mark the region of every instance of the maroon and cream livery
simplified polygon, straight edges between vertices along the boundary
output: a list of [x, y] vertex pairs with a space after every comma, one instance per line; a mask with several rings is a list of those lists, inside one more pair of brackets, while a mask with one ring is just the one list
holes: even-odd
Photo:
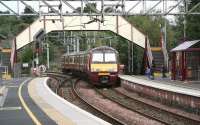
[[102, 85], [111, 85], [116, 84], [116, 83], [118, 79], [119, 68], [118, 53], [116, 50], [110, 47], [105, 46], [101, 46], [101, 47], [94, 48], [90, 50], [83, 52], [76, 53], [64, 54], [62, 57], [62, 69], [64, 72], [68, 72], [79, 73], [83, 76], [87, 76], [91, 83], [92, 82], [93, 84]]

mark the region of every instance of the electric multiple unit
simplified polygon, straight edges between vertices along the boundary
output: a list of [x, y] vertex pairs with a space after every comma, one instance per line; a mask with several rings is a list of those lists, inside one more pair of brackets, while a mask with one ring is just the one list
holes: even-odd
[[110, 47], [105, 46], [101, 46], [101, 47], [94, 48], [90, 50], [84, 52], [76, 53], [64, 54], [62, 57], [62, 68], [63, 72], [71, 72], [79, 74], [86, 77], [90, 80], [91, 83], [98, 85], [111, 85], [116, 84], [116, 83], [118, 79], [119, 65], [118, 56], [118, 52], [114, 49]]

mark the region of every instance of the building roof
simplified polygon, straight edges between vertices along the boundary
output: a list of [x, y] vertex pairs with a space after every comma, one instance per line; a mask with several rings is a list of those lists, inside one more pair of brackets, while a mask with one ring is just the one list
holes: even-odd
[[196, 40], [192, 41], [188, 41], [184, 42], [171, 50], [171, 52], [179, 51], [183, 51], [186, 50], [192, 46], [198, 43], [200, 43], [200, 40]]

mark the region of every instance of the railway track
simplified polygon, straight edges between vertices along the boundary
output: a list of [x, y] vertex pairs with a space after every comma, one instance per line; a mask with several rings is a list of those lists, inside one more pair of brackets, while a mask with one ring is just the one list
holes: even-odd
[[130, 97], [114, 89], [109, 89], [105, 90], [101, 89], [97, 89], [95, 90], [105, 98], [107, 98], [120, 105], [125, 108], [129, 109], [130, 110], [138, 113], [153, 120], [155, 120], [161, 123], [168, 125], [189, 125], [199, 125], [200, 123], [200, 122], [193, 119], [192, 119], [185, 117], [179, 115], [165, 110], [163, 110], [159, 108], [146, 103]]
[[109, 114], [106, 112], [100, 110], [96, 107], [92, 105], [88, 102], [87, 101], [84, 97], [80, 96], [78, 91], [77, 90], [77, 85], [79, 81], [79, 80], [80, 79], [76, 80], [75, 84], [74, 82], [72, 89], [73, 89], [74, 96], [75, 94], [78, 98], [79, 99], [84, 103], [94, 110], [98, 112], [99, 112], [100, 115], [104, 115], [105, 120], [106, 119], [111, 119], [107, 121], [114, 125], [124, 125], [127, 123], [123, 123], [123, 122], [119, 120], [114, 117], [113, 117]]
[[[107, 89], [106, 91], [102, 89], [96, 89], [98, 88], [94, 89], [101, 95], [105, 98], [106, 98], [122, 106], [122, 107], [137, 113], [143, 116], [156, 121], [163, 124], [169, 125], [173, 124], [180, 125], [199, 125], [200, 123], [198, 120], [196, 121], [193, 119], [187, 118], [171, 112], [161, 109], [158, 107], [153, 106], [149, 104], [133, 98], [122, 93], [114, 89]], [[58, 89], [63, 87], [63, 83], [67, 81], [70, 82], [65, 90], [67, 90], [67, 94], [62, 94], [63, 98], [64, 98], [73, 103], [74, 100], [78, 101], [78, 103], [82, 103], [80, 104], [85, 106], [79, 106], [84, 109], [89, 109], [89, 112], [91, 112], [101, 118], [111, 123], [116, 125], [119, 124], [126, 124], [115, 118], [105, 112], [101, 111], [97, 108], [89, 103], [86, 99], [79, 94], [78, 90], [77, 85], [80, 81], [78, 79], [72, 81], [73, 77], [68, 75], [64, 75], [60, 73], [51, 72], [51, 73], [47, 74], [57, 79], [59, 84]], [[69, 95], [68, 97], [65, 95]]]
[[[59, 73], [53, 72], [49, 73], [46, 73], [46, 75], [54, 78], [57, 80], [58, 80], [59, 87], [57, 89], [61, 89], [59, 88], [63, 86], [67, 87], [64, 85], [64, 81], [67, 81], [71, 83], [68, 83], [68, 87], [71, 87], [66, 89], [68, 89], [68, 92], [65, 94], [61, 94], [65, 97], [62, 97], [66, 99], [69, 101], [72, 101], [70, 102], [74, 103], [74, 101], [78, 102], [78, 106], [82, 108], [87, 109], [87, 111], [92, 113], [98, 117], [99, 117], [110, 123], [114, 125], [126, 125], [126, 123], [124, 123], [121, 121], [113, 117], [107, 113], [100, 110], [96, 107], [92, 105], [88, 102], [82, 97], [80, 96], [78, 91], [77, 90], [77, 85], [79, 81], [79, 79], [71, 80], [75, 78], [71, 77], [67, 76], [69, 75], [64, 75]], [[65, 95], [69, 95], [69, 97], [66, 97]], [[60, 90], [56, 90], [58, 91]], [[71, 92], [73, 93], [70, 93]], [[69, 98], [69, 100], [68, 99]]]

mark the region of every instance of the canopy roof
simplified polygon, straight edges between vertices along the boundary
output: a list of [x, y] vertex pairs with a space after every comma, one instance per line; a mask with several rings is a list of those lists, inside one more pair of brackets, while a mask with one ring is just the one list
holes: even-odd
[[179, 51], [183, 51], [186, 50], [192, 46], [200, 42], [200, 40], [195, 40], [193, 41], [188, 41], [184, 42], [171, 50], [171, 52]]

